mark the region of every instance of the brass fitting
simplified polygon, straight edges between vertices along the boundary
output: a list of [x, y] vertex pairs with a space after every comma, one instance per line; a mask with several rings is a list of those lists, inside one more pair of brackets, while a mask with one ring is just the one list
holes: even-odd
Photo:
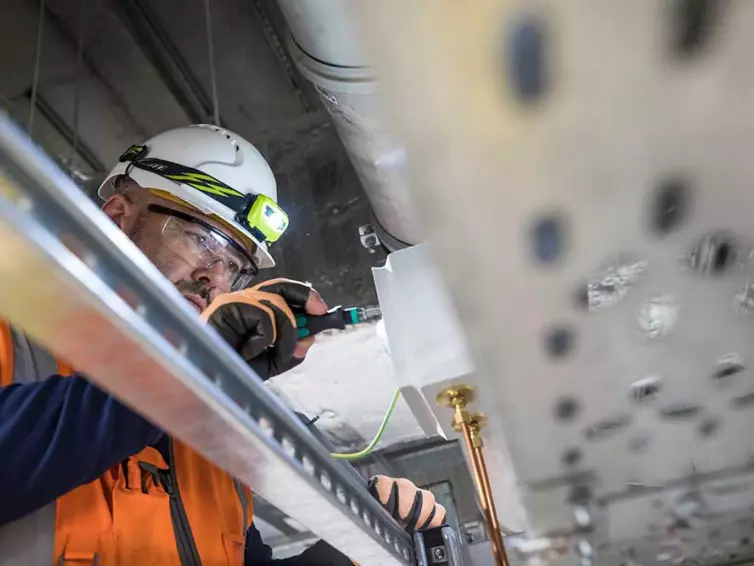
[[[472, 444], [475, 448], [482, 448], [484, 445], [481, 434], [481, 430], [486, 426], [488, 419], [483, 413], [477, 412], [469, 413], [467, 422], [469, 429], [470, 437]], [[462, 431], [462, 424], [455, 418], [452, 426], [454, 431], [461, 433]]]

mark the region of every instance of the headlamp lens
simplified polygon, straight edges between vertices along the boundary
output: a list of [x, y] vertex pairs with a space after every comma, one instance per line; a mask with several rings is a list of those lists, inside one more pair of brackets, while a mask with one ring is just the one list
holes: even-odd
[[257, 195], [252, 204], [248, 212], [246, 220], [249, 226], [252, 230], [261, 234], [267, 243], [272, 243], [278, 240], [288, 227], [289, 220], [287, 214], [269, 197], [262, 195]]

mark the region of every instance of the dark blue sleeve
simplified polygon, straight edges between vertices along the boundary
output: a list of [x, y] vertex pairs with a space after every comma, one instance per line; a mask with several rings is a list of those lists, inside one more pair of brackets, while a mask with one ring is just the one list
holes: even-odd
[[0, 511], [0, 525], [17, 519], [49, 503], [77, 486], [94, 480], [110, 468], [158, 440], [163, 433], [152, 424], [80, 376], [66, 377], [53, 376], [44, 381], [0, 387]]
[[252, 523], [247, 533], [244, 566], [353, 566], [353, 562], [334, 548], [323, 541], [319, 541], [299, 555], [279, 560], [273, 559], [272, 549], [264, 543], [259, 532]]

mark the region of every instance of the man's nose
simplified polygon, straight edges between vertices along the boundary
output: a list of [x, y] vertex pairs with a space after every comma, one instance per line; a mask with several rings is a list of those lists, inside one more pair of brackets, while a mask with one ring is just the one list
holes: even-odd
[[202, 267], [195, 269], [192, 274], [192, 279], [205, 282], [210, 290], [210, 297], [213, 298], [218, 294], [230, 291], [231, 282], [228, 281], [226, 270], [222, 260], [217, 260]]

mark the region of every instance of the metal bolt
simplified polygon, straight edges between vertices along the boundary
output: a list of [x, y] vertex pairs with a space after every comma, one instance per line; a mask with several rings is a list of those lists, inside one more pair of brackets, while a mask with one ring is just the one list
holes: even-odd
[[362, 246], [367, 249], [371, 253], [375, 253], [380, 246], [380, 241], [372, 225], [370, 224], [359, 226], [359, 235]]
[[445, 548], [441, 547], [436, 547], [433, 551], [433, 555], [436, 561], [440, 561], [445, 560], [446, 556]]

